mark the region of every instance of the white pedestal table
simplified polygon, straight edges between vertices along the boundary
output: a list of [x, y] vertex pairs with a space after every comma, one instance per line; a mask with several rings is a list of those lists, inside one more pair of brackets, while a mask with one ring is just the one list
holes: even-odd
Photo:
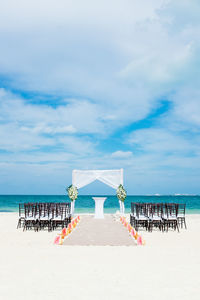
[[107, 198], [108, 197], [92, 197], [95, 202], [95, 214], [94, 218], [97, 219], [103, 219], [104, 217], [104, 203]]

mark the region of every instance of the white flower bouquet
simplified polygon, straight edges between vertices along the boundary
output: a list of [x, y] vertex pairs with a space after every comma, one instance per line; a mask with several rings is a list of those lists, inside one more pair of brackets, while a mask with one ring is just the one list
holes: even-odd
[[127, 194], [125, 189], [124, 188], [122, 184], [120, 184], [117, 190], [117, 196], [120, 201], [124, 202], [126, 198]]
[[67, 189], [68, 195], [71, 201], [73, 201], [77, 199], [78, 195], [78, 191], [76, 187], [72, 185], [70, 185]]

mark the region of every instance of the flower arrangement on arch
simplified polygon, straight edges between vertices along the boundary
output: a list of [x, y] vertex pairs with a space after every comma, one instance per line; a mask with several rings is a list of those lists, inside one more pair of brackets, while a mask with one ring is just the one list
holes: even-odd
[[71, 201], [73, 201], [77, 199], [78, 195], [78, 191], [77, 187], [71, 184], [66, 190], [67, 190], [68, 194], [69, 197]]
[[125, 201], [127, 195], [126, 191], [121, 183], [118, 188], [116, 193], [119, 200], [123, 202]]

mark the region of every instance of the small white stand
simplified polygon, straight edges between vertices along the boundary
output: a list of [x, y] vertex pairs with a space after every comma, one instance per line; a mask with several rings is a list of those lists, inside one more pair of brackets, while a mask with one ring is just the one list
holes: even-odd
[[104, 217], [104, 201], [108, 198], [106, 197], [92, 197], [95, 202], [95, 214], [94, 218], [97, 219], [103, 219]]

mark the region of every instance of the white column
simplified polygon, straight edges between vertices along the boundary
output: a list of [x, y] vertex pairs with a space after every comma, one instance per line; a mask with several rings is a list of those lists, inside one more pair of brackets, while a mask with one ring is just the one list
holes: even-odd
[[73, 201], [71, 201], [71, 214], [74, 215], [75, 204], [75, 200]]
[[125, 213], [125, 209], [124, 202], [119, 200], [120, 208], [120, 213], [123, 214]]
[[120, 210], [120, 214], [122, 214], [122, 208], [121, 201], [119, 199]]
[[120, 203], [122, 204], [122, 213], [124, 216], [125, 210], [124, 202]]

